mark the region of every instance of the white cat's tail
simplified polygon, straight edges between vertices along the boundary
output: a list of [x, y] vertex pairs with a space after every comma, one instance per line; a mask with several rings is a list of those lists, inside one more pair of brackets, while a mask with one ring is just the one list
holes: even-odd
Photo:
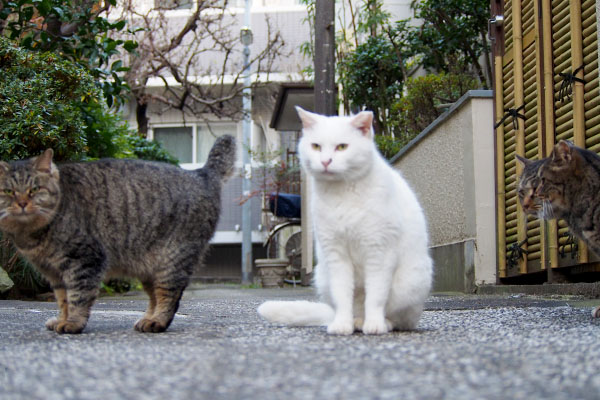
[[328, 305], [324, 303], [305, 301], [267, 301], [260, 305], [257, 311], [263, 318], [270, 322], [293, 326], [322, 326], [327, 325], [334, 319], [334, 310]]

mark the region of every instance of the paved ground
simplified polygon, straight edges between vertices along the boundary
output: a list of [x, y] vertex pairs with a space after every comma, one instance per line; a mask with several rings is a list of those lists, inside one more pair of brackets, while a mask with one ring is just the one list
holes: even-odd
[[147, 301], [141, 296], [101, 299], [94, 308], [88, 326], [82, 335], [60, 336], [44, 329], [44, 321], [55, 314], [53, 303], [0, 301], [0, 399], [7, 399], [432, 399], [600, 399], [600, 348], [597, 344], [600, 333], [600, 322], [591, 318], [591, 307], [600, 301], [585, 303], [573, 298], [542, 298], [526, 296], [432, 296], [417, 331], [393, 333], [376, 337], [357, 334], [347, 337], [329, 337], [323, 328], [291, 328], [269, 325], [254, 312], [262, 301], [273, 298], [313, 298], [311, 289], [268, 290], [205, 286], [187, 292], [170, 330], [162, 334], [139, 334], [131, 328], [141, 315]]

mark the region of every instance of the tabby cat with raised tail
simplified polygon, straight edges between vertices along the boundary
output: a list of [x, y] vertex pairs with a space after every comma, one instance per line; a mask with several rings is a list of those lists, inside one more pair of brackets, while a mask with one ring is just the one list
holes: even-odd
[[218, 221], [221, 207], [221, 188], [232, 169], [236, 156], [235, 139], [228, 135], [217, 139], [203, 168], [193, 171], [186, 171], [172, 165], [138, 160], [102, 160], [91, 162], [56, 164], [52, 162], [53, 152], [50, 148], [36, 158], [8, 163], [0, 161], [0, 229], [49, 282], [54, 291], [59, 309], [59, 316], [46, 322], [46, 327], [59, 333], [81, 333], [85, 328], [102, 279], [108, 276], [126, 276], [139, 278], [150, 300], [146, 313], [134, 326], [139, 332], [162, 332], [168, 328], [178, 308], [180, 299], [194, 269], [200, 265]]

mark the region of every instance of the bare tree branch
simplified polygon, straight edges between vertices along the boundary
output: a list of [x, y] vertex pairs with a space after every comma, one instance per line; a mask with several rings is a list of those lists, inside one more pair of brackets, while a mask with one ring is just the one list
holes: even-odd
[[[234, 100], [242, 94], [243, 87], [240, 83], [244, 68], [242, 60], [242, 47], [236, 27], [240, 26], [237, 16], [228, 12], [225, 2], [214, 0], [199, 1], [189, 15], [182, 17], [180, 11], [175, 17], [172, 11], [163, 6], [144, 10], [136, 9], [133, 0], [122, 0], [121, 8], [124, 12], [120, 17], [129, 20], [132, 25], [142, 28], [134, 35], [138, 44], [137, 57], [131, 59], [125, 79], [129, 85], [138, 107], [138, 123], [141, 134], [147, 132], [147, 117], [145, 113], [150, 102], [164, 105], [163, 110], [176, 109], [203, 119], [209, 113], [219, 117], [239, 118], [241, 103]], [[265, 73], [268, 77], [275, 67], [277, 57], [285, 56], [286, 48], [280, 33], [272, 29], [270, 22], [266, 20], [266, 39], [254, 45], [250, 62], [254, 74]], [[157, 78], [162, 83], [161, 87], [149, 87], [149, 83]]]

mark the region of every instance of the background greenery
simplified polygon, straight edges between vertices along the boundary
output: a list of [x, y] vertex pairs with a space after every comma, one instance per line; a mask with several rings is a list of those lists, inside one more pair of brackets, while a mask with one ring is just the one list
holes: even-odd
[[[122, 77], [127, 69], [120, 60], [125, 55], [136, 56], [137, 42], [114, 39], [121, 31], [135, 32], [124, 20], [110, 21], [102, 16], [107, 7], [115, 5], [117, 0], [13, 0], [0, 2], [0, 159], [11, 160], [35, 156], [50, 146], [54, 149], [57, 160], [84, 160], [105, 157], [129, 157], [177, 163], [158, 143], [148, 142], [124, 122], [117, 111], [130, 92]], [[342, 86], [340, 101], [347, 110], [372, 109], [375, 114], [376, 141], [384, 156], [390, 158], [469, 89], [490, 88], [489, 44], [486, 37], [489, 2], [485, 0], [424, 0], [413, 3], [415, 14], [423, 23], [415, 28], [406, 21], [391, 21], [380, 0], [362, 0], [358, 9], [349, 9], [350, 21], [342, 21], [347, 29], [338, 30], [336, 41], [338, 83]], [[0, 242], [0, 266], [7, 268], [18, 286], [35, 292], [43, 283], [29, 267], [17, 257], [6, 240]], [[312, 26], [315, 0], [301, 0], [309, 9], [307, 22]], [[314, 33], [311, 29], [311, 40], [300, 48], [305, 55], [312, 55]], [[411, 72], [420, 67], [429, 73], [426, 77], [411, 79]], [[340, 0], [337, 7], [355, 7], [347, 0]]]
[[[372, 110], [375, 115], [374, 128], [379, 149], [389, 159], [448, 108], [443, 105], [453, 103], [470, 89], [491, 88], [491, 70], [490, 49], [487, 37], [487, 21], [489, 14], [489, 0], [425, 0], [411, 3], [416, 17], [421, 20], [420, 26], [411, 26], [408, 20], [392, 21], [381, 0], [364, 0], [358, 3], [347, 0], [341, 0], [336, 3], [342, 15], [350, 17], [337, 19], [336, 53], [338, 82], [341, 86], [340, 101], [346, 110], [354, 112], [363, 109]], [[314, 15], [314, 0], [301, 0], [309, 9], [309, 21]], [[300, 48], [307, 57], [313, 54], [312, 44], [306, 43]], [[426, 76], [419, 78], [410, 78], [419, 67], [426, 72]]]

